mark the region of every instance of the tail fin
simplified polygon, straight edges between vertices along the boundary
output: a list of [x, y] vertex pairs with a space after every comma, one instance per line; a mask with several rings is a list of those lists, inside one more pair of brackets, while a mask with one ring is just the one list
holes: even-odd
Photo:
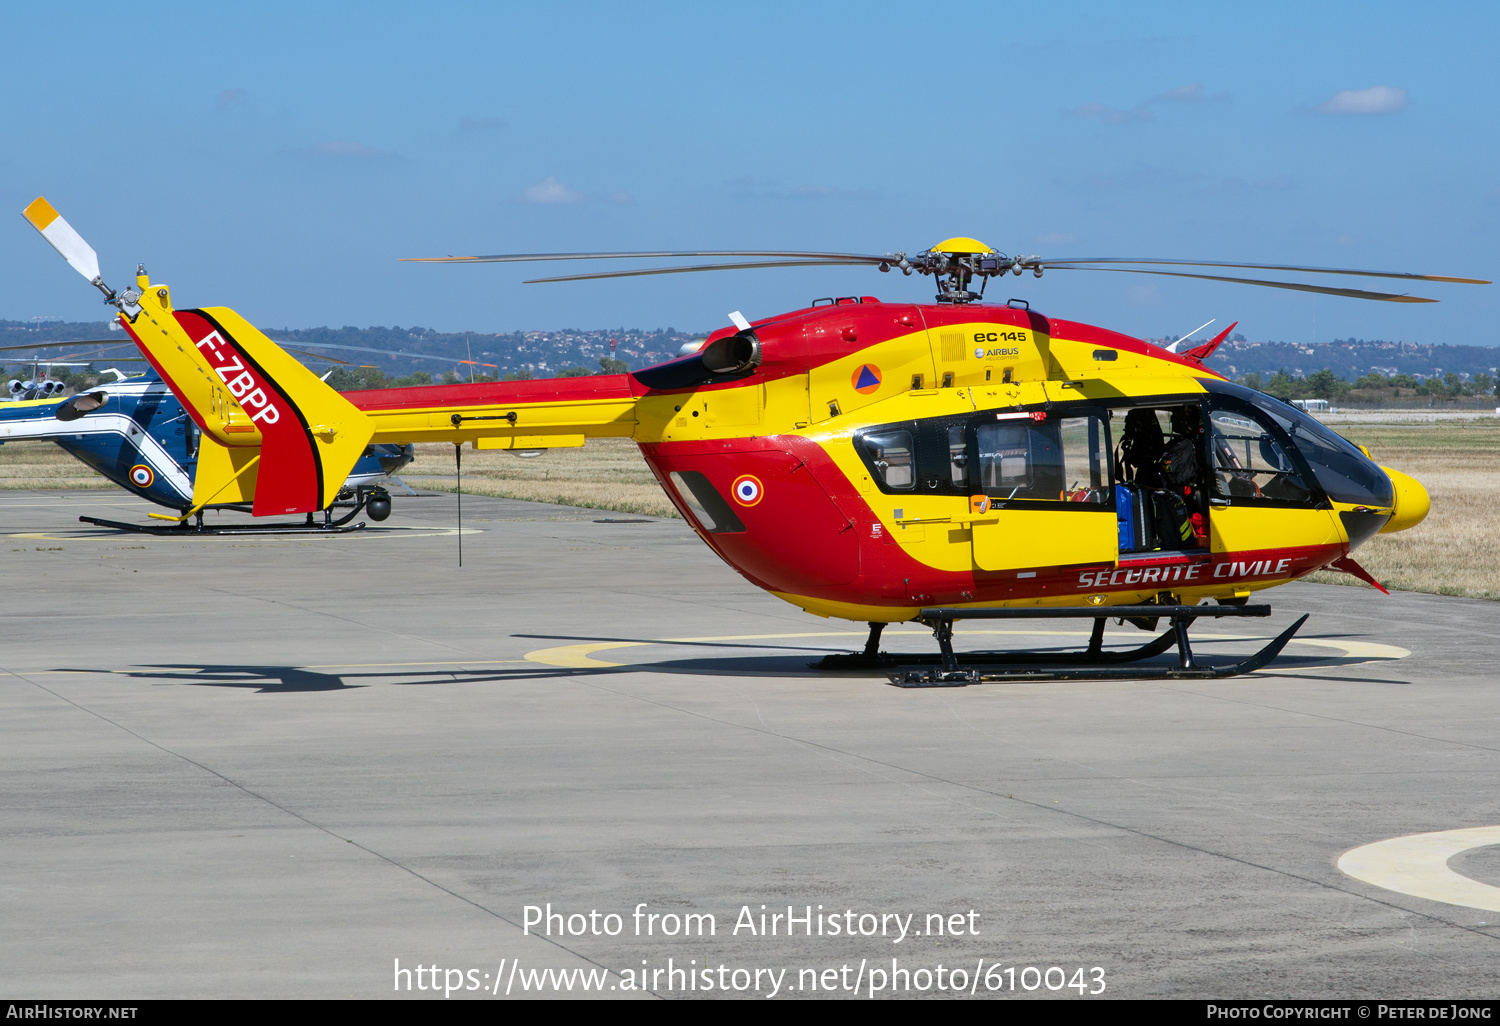
[[1201, 365], [1203, 360], [1207, 359], [1226, 339], [1237, 325], [1237, 321], [1232, 323], [1215, 337], [1208, 342], [1183, 352], [1180, 355]]
[[[206, 436], [231, 450], [259, 449], [253, 515], [258, 516], [311, 512], [330, 506], [374, 433], [370, 419], [231, 309], [219, 307], [174, 312], [167, 287], [150, 283], [142, 273], [136, 280], [141, 294], [139, 314], [119, 318], [145, 355], [182, 401]], [[195, 489], [195, 506], [215, 500], [204, 495], [207, 490], [230, 482], [219, 480]], [[221, 462], [247, 472], [248, 453], [236, 453], [236, 460]]]

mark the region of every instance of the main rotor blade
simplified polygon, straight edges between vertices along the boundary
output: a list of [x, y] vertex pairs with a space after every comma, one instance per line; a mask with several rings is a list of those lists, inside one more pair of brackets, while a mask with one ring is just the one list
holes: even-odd
[[1305, 273], [1315, 273], [1378, 277], [1469, 284], [1491, 284], [1486, 280], [1451, 276], [1429, 275], [1399, 272], [1386, 272], [1287, 265], [1194, 261], [1162, 259], [1091, 258], [1083, 259], [1038, 260], [1043, 268], [1062, 267], [1068, 265], [1099, 264], [1132, 264], [1235, 268]]
[[812, 266], [826, 267], [833, 266], [864, 266], [872, 262], [866, 259], [830, 260], [796, 260], [705, 265], [583, 274], [527, 280], [524, 284], [558, 282], [707, 271]]
[[[60, 354], [50, 359], [56, 361], [79, 358], [87, 359], [91, 362], [98, 361], [126, 361], [142, 358], [107, 354], [117, 350], [137, 351], [133, 343], [120, 344], [116, 343], [107, 345], [102, 349], [74, 351]], [[29, 356], [23, 355], [18, 358], [23, 363], [47, 363], [49, 358], [34, 353]], [[29, 348], [46, 348], [45, 347], [13, 347], [22, 349]], [[78, 345], [87, 343], [72, 343], [69, 345]]]
[[73, 340], [54, 342], [40, 342], [27, 345], [0, 346], [0, 351], [16, 351], [26, 349], [35, 349], [92, 345], [103, 345], [114, 347], [134, 348], [134, 343], [128, 340], [123, 341], [119, 338], [109, 339]]
[[663, 259], [697, 257], [746, 257], [801, 258], [814, 262], [831, 260], [878, 263], [899, 258], [889, 254], [882, 256], [857, 254], [790, 251], [643, 251], [639, 252], [589, 252], [567, 253], [510, 254], [432, 258], [401, 258], [401, 262], [466, 263], [497, 262], [518, 262], [587, 259], [618, 259], [622, 258]]
[[[279, 346], [285, 349], [296, 347], [319, 349], [336, 349], [432, 360], [440, 362], [457, 364], [464, 361], [458, 358], [442, 356], [437, 354], [426, 354], [333, 343], [293, 342], [271, 339]], [[330, 359], [323, 357], [318, 357], [314, 354], [303, 354], [319, 359]]]
[[351, 361], [340, 360], [336, 358], [310, 353], [300, 349], [294, 348], [288, 345], [283, 345], [282, 348], [289, 352], [296, 353], [303, 355], [315, 360], [348, 366], [352, 365]]
[[1168, 276], [1278, 288], [1370, 300], [1409, 303], [1435, 303], [1439, 301], [1415, 296], [1326, 287], [1303, 284], [1175, 272], [1122, 268], [1061, 266], [1053, 269], [1060, 270], [1076, 270]]

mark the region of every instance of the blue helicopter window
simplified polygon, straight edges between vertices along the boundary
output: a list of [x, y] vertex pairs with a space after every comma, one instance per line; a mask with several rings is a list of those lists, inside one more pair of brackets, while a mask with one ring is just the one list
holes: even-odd
[[1049, 415], [1038, 421], [1032, 415], [999, 414], [994, 422], [981, 422], [976, 429], [979, 484], [985, 494], [1004, 500], [1032, 500], [1100, 505], [1111, 503], [1107, 429], [1100, 417], [1092, 413], [1067, 417]]

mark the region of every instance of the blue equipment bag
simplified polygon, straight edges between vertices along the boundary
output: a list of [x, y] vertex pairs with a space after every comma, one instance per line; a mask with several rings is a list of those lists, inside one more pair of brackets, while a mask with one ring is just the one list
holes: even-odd
[[1136, 547], [1135, 519], [1134, 512], [1140, 498], [1135, 485], [1121, 484], [1114, 488], [1117, 510], [1119, 550], [1121, 553], [1135, 551]]

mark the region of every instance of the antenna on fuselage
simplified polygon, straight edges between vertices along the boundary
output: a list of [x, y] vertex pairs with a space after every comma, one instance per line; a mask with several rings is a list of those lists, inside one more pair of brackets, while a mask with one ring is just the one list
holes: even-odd
[[1211, 318], [1210, 321], [1204, 323], [1165, 347], [1168, 352], [1177, 353], [1179, 346], [1187, 342], [1191, 341], [1192, 335], [1215, 322], [1217, 318]]

